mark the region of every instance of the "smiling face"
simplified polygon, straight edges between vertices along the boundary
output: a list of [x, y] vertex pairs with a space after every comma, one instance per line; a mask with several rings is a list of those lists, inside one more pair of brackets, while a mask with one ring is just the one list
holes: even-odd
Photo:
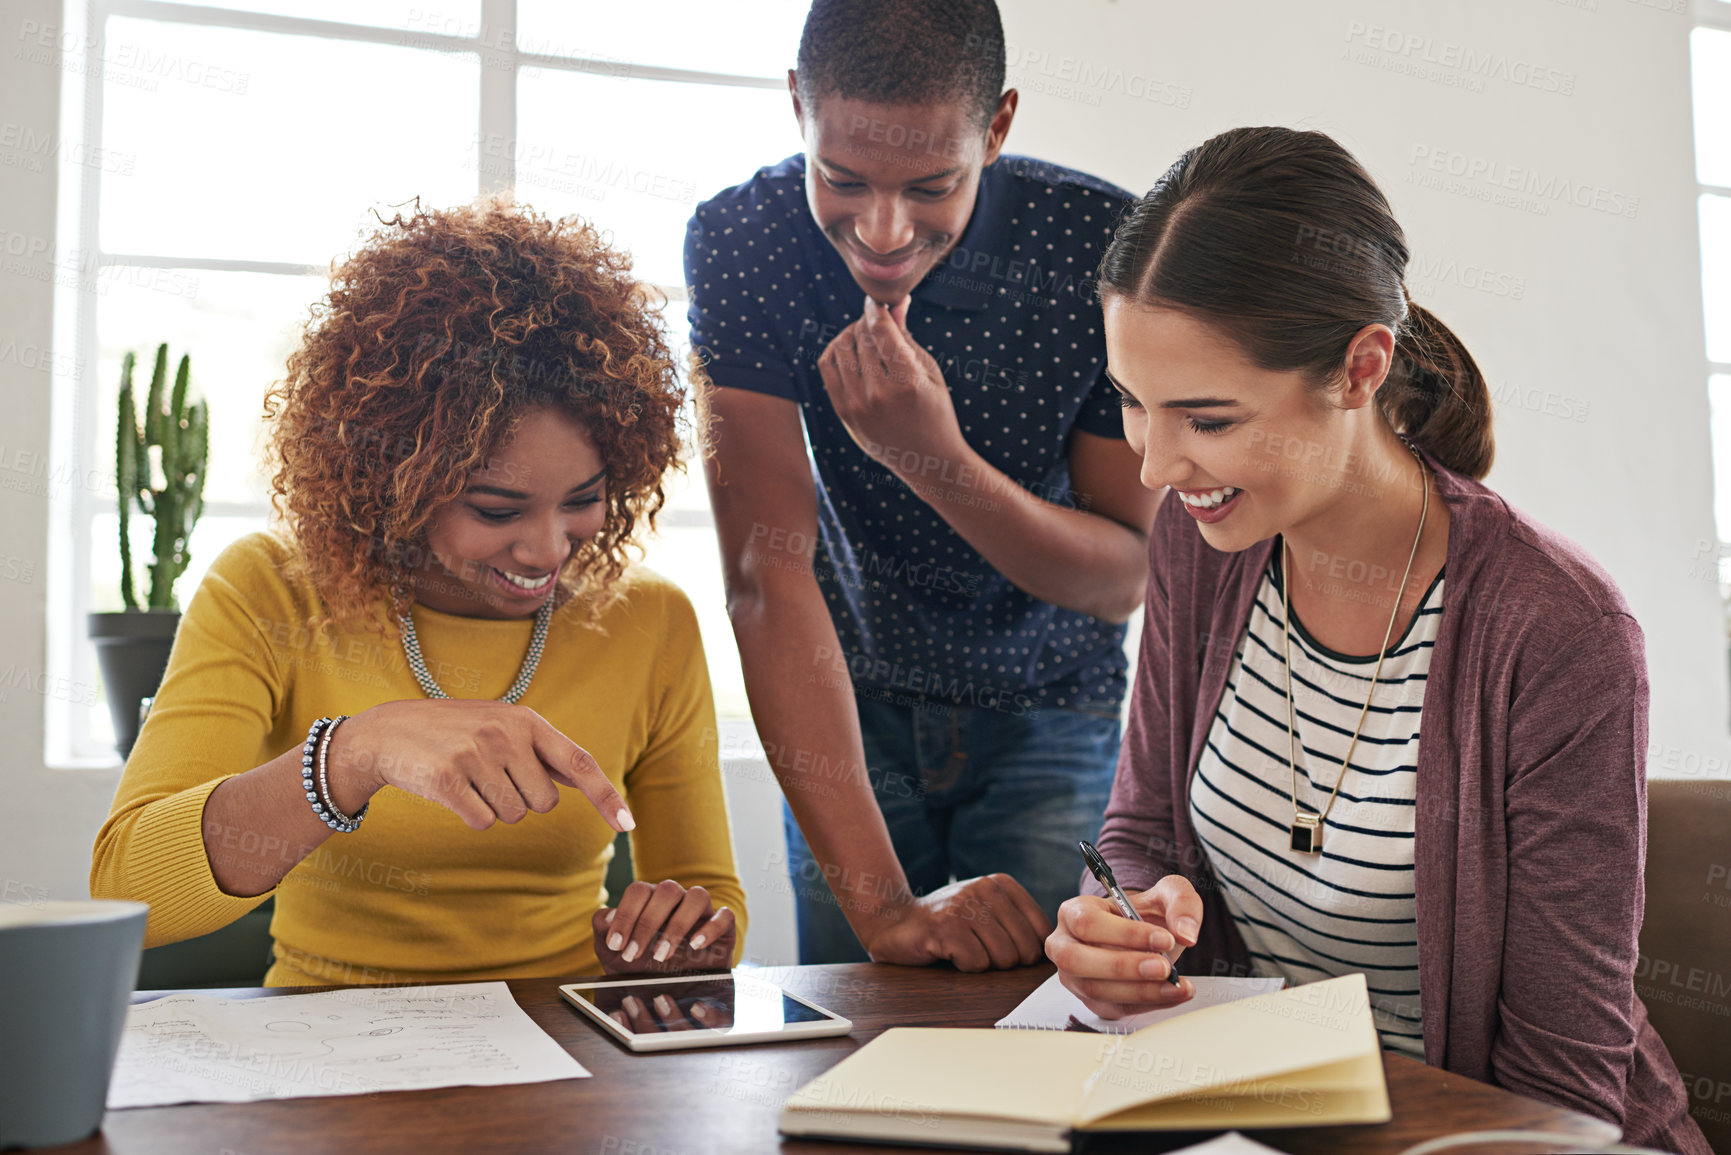
[[517, 428], [482, 470], [472, 473], [463, 494], [434, 515], [427, 534], [429, 562], [413, 576], [416, 599], [430, 608], [469, 617], [518, 618], [533, 615], [553, 594], [560, 571], [579, 544], [601, 532], [607, 515], [605, 467], [584, 426], [557, 408], [540, 406], [526, 410]]
[[1369, 402], [1385, 374], [1393, 337], [1384, 326], [1370, 326], [1353, 339], [1344, 362], [1345, 389], [1318, 390], [1305, 372], [1262, 370], [1222, 331], [1178, 310], [1143, 307], [1113, 293], [1105, 299], [1104, 321], [1110, 379], [1128, 399], [1124, 416], [1126, 440], [1144, 458], [1140, 478], [1148, 489], [1175, 488], [1210, 546], [1232, 553], [1320, 518], [1365, 480], [1371, 450], [1394, 436]]
[[1016, 108], [1015, 92], [1006, 93], [988, 129], [982, 132], [968, 105], [961, 100], [917, 105], [881, 105], [832, 94], [805, 108], [794, 93], [794, 104], [806, 145], [808, 202], [814, 217], [866, 295], [891, 306], [902, 300], [954, 247], [972, 215], [982, 169], [997, 158]]

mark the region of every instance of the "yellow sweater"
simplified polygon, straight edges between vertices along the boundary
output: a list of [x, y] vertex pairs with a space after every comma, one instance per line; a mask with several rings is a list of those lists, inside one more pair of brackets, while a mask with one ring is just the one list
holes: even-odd
[[[207, 796], [219, 783], [301, 745], [313, 720], [421, 695], [399, 644], [359, 628], [313, 636], [303, 625], [317, 602], [310, 584], [290, 584], [283, 574], [291, 547], [262, 532], [237, 541], [215, 561], [182, 619], [164, 682], [125, 769], [110, 815], [94, 843], [92, 896], [148, 902], [147, 947], [189, 938], [224, 926], [265, 900], [227, 895], [212, 877], [200, 825]], [[596, 972], [590, 918], [602, 901], [614, 834], [581, 793], [563, 785], [554, 810], [477, 832], [441, 806], [389, 786], [376, 795], [358, 832], [331, 835], [278, 884], [272, 928], [277, 956], [266, 985], [443, 982]], [[730, 842], [710, 684], [694, 612], [677, 586], [638, 568], [626, 574], [627, 592], [592, 629], [569, 604], [553, 616], [539, 669], [521, 701], [594, 756], [634, 813], [632, 850], [637, 877], [707, 887], [715, 904], [733, 908], [743, 948], [746, 911]], [[461, 618], [417, 606], [411, 611], [428, 669], [454, 698], [496, 698], [507, 690], [525, 654], [533, 622]], [[257, 833], [230, 830], [237, 848], [254, 849]]]

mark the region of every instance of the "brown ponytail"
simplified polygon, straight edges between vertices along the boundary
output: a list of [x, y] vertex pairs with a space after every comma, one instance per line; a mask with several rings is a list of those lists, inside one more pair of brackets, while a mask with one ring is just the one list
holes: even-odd
[[1379, 406], [1393, 427], [1424, 448], [1451, 470], [1479, 479], [1489, 472], [1494, 455], [1489, 388], [1474, 360], [1458, 337], [1428, 310], [1409, 301], [1407, 316], [1397, 332], [1394, 367], [1377, 395]]
[[1324, 133], [1260, 126], [1229, 130], [1184, 153], [1121, 220], [1099, 268], [1100, 293], [1195, 314], [1231, 335], [1259, 367], [1277, 371], [1306, 370], [1324, 388], [1338, 380], [1348, 343], [1365, 325], [1381, 322], [1396, 333], [1395, 363], [1378, 394], [1379, 408], [1389, 423], [1451, 470], [1479, 479], [1488, 472], [1494, 455], [1489, 389], [1463, 343], [1428, 310], [1408, 302], [1403, 282], [1410, 251], [1384, 195], [1352, 155]]

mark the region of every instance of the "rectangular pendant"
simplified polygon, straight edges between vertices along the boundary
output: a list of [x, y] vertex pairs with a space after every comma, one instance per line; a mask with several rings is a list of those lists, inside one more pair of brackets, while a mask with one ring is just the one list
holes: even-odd
[[1322, 834], [1319, 816], [1314, 814], [1301, 814], [1295, 818], [1290, 828], [1291, 840], [1291, 849], [1296, 852], [1313, 854], [1320, 853], [1322, 846]]

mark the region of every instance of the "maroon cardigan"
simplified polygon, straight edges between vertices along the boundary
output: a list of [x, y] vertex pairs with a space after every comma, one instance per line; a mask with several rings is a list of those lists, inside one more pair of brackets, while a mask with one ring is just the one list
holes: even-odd
[[[1646, 831], [1645, 772], [1649, 694], [1642, 633], [1610, 577], [1577, 546], [1522, 515], [1487, 488], [1427, 456], [1450, 516], [1443, 615], [1429, 670], [1417, 767], [1415, 878], [1421, 1009], [1426, 1063], [1619, 1124], [1630, 1142], [1691, 1155], [1713, 1155], [1692, 1118], [1679, 1074], [1634, 991]], [[1180, 960], [1183, 973], [1248, 973], [1249, 961], [1190, 820], [1187, 792], [1274, 544], [1271, 539], [1236, 554], [1215, 551], [1169, 493], [1151, 533], [1146, 615], [1129, 717], [1099, 847], [1126, 888], [1144, 889], [1169, 872], [1189, 877], [1206, 904], [1200, 942]]]

